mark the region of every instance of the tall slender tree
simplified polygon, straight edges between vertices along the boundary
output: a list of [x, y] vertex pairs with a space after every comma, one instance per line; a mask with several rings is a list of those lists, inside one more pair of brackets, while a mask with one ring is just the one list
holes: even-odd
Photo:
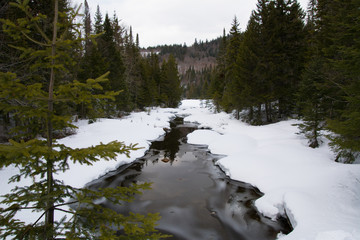
[[257, 68], [259, 54], [258, 53], [261, 45], [259, 36], [260, 32], [260, 24], [256, 22], [253, 13], [251, 16], [244, 34], [244, 39], [242, 45], [242, 54], [240, 55], [239, 64], [240, 62], [239, 72], [242, 83], [247, 90], [246, 99], [243, 100], [245, 105], [248, 109], [248, 114], [245, 119], [254, 124], [262, 124], [262, 110], [261, 105], [267, 101], [267, 96], [268, 86], [264, 80], [258, 77]]
[[239, 73], [238, 68], [239, 70], [239, 57], [241, 53], [242, 35], [240, 31], [239, 24], [237, 17], [234, 17], [231, 29], [230, 30], [229, 38], [226, 51], [226, 66], [225, 85], [223, 99], [222, 103], [226, 110], [231, 110], [235, 109], [237, 113], [237, 118], [239, 118], [239, 113], [241, 109], [242, 105], [241, 97], [242, 95], [243, 87], [240, 82]]
[[175, 58], [171, 53], [168, 59], [168, 60], [163, 62], [161, 68], [162, 72], [160, 86], [160, 101], [169, 107], [177, 107], [181, 99], [182, 92], [178, 70], [177, 64]]
[[91, 16], [88, 3], [87, 0], [85, 0], [84, 3], [84, 12], [83, 21], [85, 37], [85, 53], [88, 53], [90, 50], [91, 44], [91, 40], [90, 38], [92, 30], [91, 23]]
[[100, 7], [101, 6], [97, 5], [97, 9], [95, 13], [95, 19], [94, 17], [95, 22], [94, 26], [95, 34], [98, 34], [102, 33], [103, 29], [103, 25], [102, 27], [103, 21], [102, 14], [101, 12]]
[[324, 103], [325, 93], [323, 90], [323, 86], [325, 81], [324, 66], [324, 59], [320, 53], [317, 41], [317, 34], [318, 32], [316, 28], [317, 23], [316, 16], [316, 8], [317, 0], [311, 0], [308, 5], [308, 10], [306, 26], [305, 25], [307, 49], [305, 55], [306, 61], [305, 68], [302, 73], [302, 77], [297, 94], [297, 104], [300, 118], [302, 121], [299, 125], [300, 132], [308, 138], [309, 146], [313, 148], [319, 147], [321, 143], [321, 136], [326, 124], [325, 117], [326, 119], [326, 108]]
[[360, 51], [359, 52], [360, 43], [359, 39], [360, 29], [359, 24], [353, 24], [359, 22], [360, 10], [360, 3], [357, 1], [345, 0], [347, 1], [330, 1], [318, 0], [317, 11], [319, 34], [319, 45], [326, 62], [326, 81], [324, 87], [326, 90], [326, 96], [328, 100], [328, 108], [332, 109], [329, 121], [329, 129], [338, 134], [330, 137], [332, 141], [332, 146], [337, 154], [337, 160], [344, 162], [352, 162], [358, 157], [360, 152], [359, 143], [360, 130], [359, 127], [360, 112], [359, 105], [359, 77], [360, 73], [359, 69], [360, 63], [359, 57]]
[[220, 111], [221, 101], [223, 95], [225, 83], [225, 76], [226, 62], [225, 60], [226, 54], [227, 38], [225, 29], [223, 29], [223, 34], [219, 48], [219, 50], [216, 61], [217, 61], [217, 65], [214, 71], [214, 73], [211, 80], [209, 88], [209, 94], [214, 101], [216, 107], [216, 111]]

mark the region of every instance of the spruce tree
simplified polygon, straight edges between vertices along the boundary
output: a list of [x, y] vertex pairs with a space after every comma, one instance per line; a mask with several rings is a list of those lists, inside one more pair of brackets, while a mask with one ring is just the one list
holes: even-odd
[[89, 50], [91, 46], [91, 41], [90, 37], [92, 29], [91, 24], [91, 16], [88, 3], [87, 0], [85, 0], [84, 3], [84, 12], [83, 21], [85, 36], [85, 53], [89, 52]]
[[320, 86], [324, 83], [323, 62], [321, 56], [315, 55], [308, 63], [302, 75], [302, 81], [301, 81], [297, 95], [298, 99], [297, 104], [299, 108], [300, 116], [302, 123], [298, 124], [301, 133], [305, 135], [308, 139], [309, 146], [313, 148], [317, 148], [321, 144], [321, 140], [322, 132], [326, 124], [325, 120], [326, 114], [325, 116], [326, 111], [324, 107], [323, 100], [325, 95]]
[[[150, 184], [135, 185], [128, 188], [104, 189], [98, 192], [87, 189], [78, 189], [67, 185], [55, 179], [55, 173], [67, 171], [70, 162], [89, 165], [96, 161], [116, 159], [117, 154], [129, 154], [129, 151], [136, 150], [136, 145], [127, 146], [117, 141], [81, 149], [74, 149], [58, 143], [55, 138], [54, 133], [65, 128], [73, 128], [70, 115], [59, 114], [57, 110], [59, 105], [70, 104], [78, 104], [82, 102], [100, 102], [104, 99], [113, 99], [118, 92], [109, 92], [93, 95], [94, 90], [101, 91], [100, 83], [105, 81], [108, 74], [103, 75], [95, 79], [89, 79], [84, 83], [75, 80], [66, 82], [61, 81], [61, 72], [67, 71], [66, 67], [72, 59], [68, 54], [77, 40], [70, 38], [67, 30], [73, 22], [79, 10], [59, 13], [58, 8], [58, 0], [55, 0], [53, 21], [51, 25], [53, 30], [49, 37], [40, 26], [45, 22], [46, 16], [42, 14], [33, 15], [27, 1], [20, 1], [11, 5], [23, 11], [25, 16], [16, 21], [2, 20], [5, 26], [4, 30], [12, 37], [16, 39], [24, 37], [33, 45], [38, 45], [39, 50], [24, 45], [16, 47], [23, 52], [22, 58], [31, 57], [35, 59], [34, 65], [44, 64], [43, 69], [49, 72], [48, 84], [26, 82], [22, 82], [16, 74], [8, 72], [0, 72], [1, 87], [0, 94], [0, 110], [23, 119], [30, 119], [39, 125], [46, 124], [45, 139], [34, 137], [30, 139], [20, 136], [15, 140], [10, 140], [8, 144], [0, 144], [0, 167], [14, 166], [19, 169], [19, 173], [11, 177], [8, 181], [16, 183], [27, 177], [32, 180], [31, 186], [15, 187], [12, 192], [2, 197], [1, 203], [8, 206], [0, 211], [1, 215], [0, 222], [2, 231], [0, 233], [1, 238], [13, 237], [17, 239], [56, 239], [60, 238], [75, 239], [85, 238], [90, 239], [104, 238], [119, 239], [129, 238], [140, 239], [156, 239], [161, 238], [160, 234], [154, 233], [154, 222], [159, 218], [155, 213], [144, 216], [136, 214], [122, 215], [96, 204], [93, 200], [103, 197], [116, 204], [133, 199], [133, 193], [138, 193], [140, 189], [148, 189]], [[17, 217], [17, 212], [28, 210], [39, 216], [32, 224], [27, 224]], [[66, 213], [71, 215], [71, 219], [62, 218], [59, 222], [54, 218], [57, 211]], [[73, 209], [63, 209], [71, 197], [79, 207]], [[122, 228], [127, 236], [116, 236], [113, 227]], [[33, 38], [33, 36], [42, 36], [42, 40]], [[59, 19], [59, 15], [68, 17]], [[31, 78], [31, 74], [22, 78]]]
[[102, 27], [103, 21], [102, 16], [99, 5], [97, 5], [97, 9], [95, 13], [95, 19], [94, 17], [95, 22], [94, 26], [95, 32], [95, 34], [99, 34], [103, 32], [103, 25]]
[[299, 116], [302, 121], [298, 126], [301, 133], [305, 135], [308, 139], [309, 147], [316, 148], [320, 146], [322, 133], [326, 125], [326, 104], [324, 103], [325, 95], [323, 88], [325, 82], [324, 65], [324, 59], [320, 53], [317, 40], [316, 19], [315, 11], [316, 7], [316, 1], [313, 0], [309, 2], [308, 9], [307, 22], [305, 27], [307, 47], [306, 56], [306, 63], [305, 68], [302, 74], [302, 77], [297, 94], [297, 104]]
[[319, 45], [326, 62], [326, 82], [324, 88], [326, 88], [326, 95], [331, 113], [328, 121], [330, 130], [337, 134], [330, 137], [333, 149], [337, 152], [337, 160], [344, 162], [353, 162], [359, 155], [359, 138], [360, 134], [359, 121], [360, 112], [359, 107], [359, 88], [360, 62], [359, 57], [360, 53], [359, 49], [360, 45], [359, 39], [360, 29], [359, 24], [353, 24], [359, 22], [360, 10], [360, 3], [357, 1], [345, 0], [347, 1], [330, 1], [318, 0], [317, 11], [319, 34]]
[[241, 80], [239, 76], [239, 57], [241, 53], [242, 35], [239, 28], [239, 23], [236, 17], [233, 20], [232, 26], [230, 30], [229, 40], [227, 45], [226, 54], [226, 65], [225, 86], [223, 98], [222, 103], [226, 111], [236, 110], [237, 114], [236, 114], [239, 119], [239, 113], [242, 108], [243, 102], [244, 91], [244, 87], [240, 82]]
[[[253, 111], [255, 105], [259, 111], [265, 106], [266, 122], [272, 122], [284, 117], [288, 116], [293, 112], [295, 99], [294, 95], [297, 89], [304, 63], [304, 50], [303, 15], [301, 10], [297, 1], [288, 1], [278, 0], [274, 1], [264, 0], [259, 0], [257, 4], [257, 9], [252, 13], [242, 45], [238, 50], [240, 52], [237, 58], [231, 56], [233, 63], [237, 63], [238, 76], [236, 92], [237, 102], [242, 102], [243, 106], [248, 108], [250, 121], [254, 118]], [[255, 122], [262, 122], [260, 111]]]
[[279, 27], [276, 36], [279, 39], [277, 49], [278, 54], [277, 61], [278, 59], [277, 65], [279, 78], [275, 88], [277, 89], [279, 102], [279, 117], [283, 118], [291, 115], [294, 111], [296, 99], [295, 94], [298, 88], [299, 83], [301, 80], [301, 74], [304, 68], [304, 64], [305, 62], [304, 57], [306, 49], [305, 44], [304, 21], [303, 23], [304, 14], [299, 4], [296, 0], [292, 0], [288, 1], [278, 0], [276, 8], [277, 18], [276, 26]]
[[126, 109], [128, 103], [127, 98], [127, 86], [125, 82], [125, 65], [122, 54], [119, 48], [116, 46], [114, 30], [114, 26], [111, 22], [108, 14], [106, 14], [103, 25], [103, 34], [99, 37], [98, 41], [99, 49], [101, 49], [101, 54], [103, 58], [108, 64], [107, 71], [110, 71], [108, 84], [103, 86], [107, 90], [123, 91], [116, 97], [114, 104], [109, 104], [107, 107], [107, 115], [111, 115], [118, 110], [122, 110]]
[[244, 33], [244, 37], [242, 45], [242, 53], [239, 57], [239, 72], [241, 80], [248, 90], [246, 101], [245, 99], [246, 106], [248, 109], [248, 113], [245, 117], [245, 121], [246, 120], [253, 124], [262, 124], [262, 110], [261, 105], [268, 100], [266, 98], [267, 96], [268, 86], [266, 82], [262, 79], [257, 76], [259, 76], [257, 72], [258, 64], [259, 51], [261, 51], [261, 45], [259, 36], [260, 32], [260, 24], [255, 20], [254, 13], [252, 13], [245, 32]]
[[226, 33], [224, 28], [219, 48], [219, 50], [216, 61], [217, 63], [216, 67], [214, 71], [214, 74], [212, 74], [212, 78], [210, 83], [208, 96], [209, 94], [213, 100], [216, 107], [215, 111], [220, 111], [221, 101], [223, 95], [225, 83], [226, 55], [227, 38]]
[[138, 107], [139, 96], [141, 89], [142, 82], [141, 75], [141, 57], [139, 49], [136, 45], [135, 40], [134, 42], [132, 28], [130, 25], [129, 31], [125, 37], [125, 48], [124, 52], [125, 52], [124, 56], [125, 60], [125, 80], [127, 87], [128, 85], [129, 103], [131, 110]]
[[177, 65], [175, 58], [171, 53], [167, 61], [164, 60], [161, 67], [161, 71], [160, 92], [160, 101], [168, 107], [177, 107], [181, 99], [182, 91]]
[[157, 54], [152, 54], [151, 54], [149, 59], [148, 57], [150, 72], [150, 78], [151, 78], [150, 82], [151, 86], [151, 90], [149, 91], [153, 91], [154, 97], [153, 105], [157, 105], [160, 101], [160, 90], [161, 74], [161, 70], [160, 66], [159, 57]]

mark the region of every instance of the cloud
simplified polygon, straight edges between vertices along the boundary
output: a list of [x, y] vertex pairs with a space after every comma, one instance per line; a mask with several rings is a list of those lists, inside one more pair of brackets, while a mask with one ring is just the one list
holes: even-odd
[[[239, 18], [241, 30], [245, 30], [252, 10], [256, 8], [257, 0], [155, 0], [88, 0], [92, 12], [94, 13], [98, 4], [104, 15], [107, 12], [111, 17], [115, 11], [122, 23], [128, 26], [132, 25], [134, 33], [139, 33], [140, 45], [145, 47], [163, 44], [181, 44], [185, 42], [188, 46], [194, 42], [195, 38], [203, 40], [207, 39], [210, 40], [222, 35], [223, 29], [229, 30], [233, 19], [235, 15]], [[308, 0], [301, 0], [303, 7]], [[74, 0], [75, 3], [84, 2], [81, 0]]]

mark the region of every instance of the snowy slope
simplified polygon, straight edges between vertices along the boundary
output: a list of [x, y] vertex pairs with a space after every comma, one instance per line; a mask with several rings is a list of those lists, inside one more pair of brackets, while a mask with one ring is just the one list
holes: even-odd
[[[227, 155], [216, 163], [232, 178], [241, 181], [250, 183], [259, 188], [265, 195], [255, 202], [259, 211], [270, 218], [276, 218], [278, 214], [286, 214], [295, 228], [293, 232], [286, 236], [279, 235], [279, 239], [284, 240], [360, 240], [360, 165], [345, 165], [336, 163], [331, 160], [333, 156], [329, 148], [325, 145], [318, 149], [313, 149], [306, 147], [306, 140], [296, 134], [297, 128], [291, 125], [297, 121], [291, 120], [265, 126], [250, 126], [234, 119], [230, 115], [223, 113], [214, 114], [203, 102], [196, 100], [184, 100], [178, 109], [166, 109], [156, 108], [146, 112], [134, 113], [124, 119], [101, 119], [97, 122], [89, 125], [85, 122], [79, 122], [79, 128], [76, 134], [60, 140], [60, 142], [71, 147], [87, 147], [101, 142], [105, 143], [115, 140], [123, 141], [127, 143], [138, 143], [143, 149], [133, 152], [130, 159], [120, 155], [116, 161], [108, 162], [99, 162], [91, 166], [72, 165], [69, 171], [55, 176], [59, 179], [76, 187], [82, 187], [88, 182], [121, 165], [143, 155], [149, 145], [150, 141], [155, 139], [164, 132], [163, 128], [169, 126], [168, 120], [176, 114], [184, 114], [188, 116], [184, 120], [199, 123], [201, 127], [209, 127], [213, 130], [198, 130], [189, 135], [189, 142], [209, 145], [210, 150], [216, 154], [222, 154]], [[0, 181], [6, 183], [9, 176], [16, 172], [15, 168], [0, 169]], [[8, 185], [0, 189], [0, 195], [9, 191], [13, 185]], [[33, 217], [28, 213], [23, 216], [28, 222], [32, 222]], [[30, 184], [30, 181], [25, 181], [21, 184]]]

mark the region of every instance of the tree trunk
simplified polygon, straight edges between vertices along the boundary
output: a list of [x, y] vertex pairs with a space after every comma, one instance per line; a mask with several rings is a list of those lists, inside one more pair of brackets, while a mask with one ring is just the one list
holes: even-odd
[[[57, 35], [58, 10], [58, 0], [55, 0], [54, 18], [53, 25], [53, 34], [51, 48], [52, 48], [51, 57], [52, 57], [51, 62], [52, 63], [50, 75], [49, 89], [48, 106], [47, 129], [47, 140], [49, 151], [52, 151], [53, 131], [52, 121], [53, 107], [53, 93], [55, 78], [55, 71], [54, 67], [55, 63], [56, 45]], [[54, 200], [51, 196], [54, 190], [53, 187], [53, 159], [49, 158], [47, 161], [47, 194], [48, 196], [46, 213], [45, 217], [46, 235], [46, 239], [51, 240], [53, 239], [54, 215]]]

